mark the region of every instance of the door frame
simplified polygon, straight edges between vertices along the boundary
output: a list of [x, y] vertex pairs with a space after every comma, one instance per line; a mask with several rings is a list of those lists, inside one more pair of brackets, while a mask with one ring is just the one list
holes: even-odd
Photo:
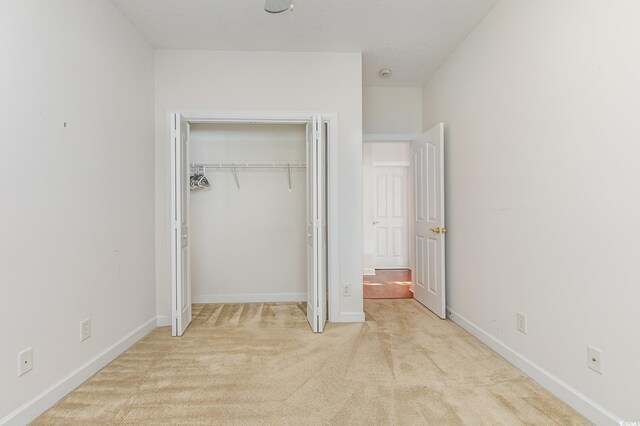
[[[171, 147], [171, 139], [170, 122], [171, 114], [181, 114], [189, 124], [198, 123], [279, 124], [296, 124], [305, 125], [316, 115], [321, 115], [323, 124], [327, 124], [327, 156], [326, 160], [327, 174], [327, 189], [326, 193], [327, 211], [327, 273], [328, 303], [328, 322], [336, 322], [340, 320], [339, 303], [340, 288], [339, 283], [339, 254], [338, 250], [339, 234], [338, 218], [339, 214], [338, 156], [339, 142], [338, 114], [334, 112], [310, 111], [279, 112], [269, 111], [238, 111], [204, 110], [168, 110], [165, 117], [167, 146]], [[166, 167], [170, 167], [171, 161], [171, 149], [168, 148], [165, 163]], [[167, 207], [169, 214], [175, 206], [170, 196]], [[170, 287], [172, 306], [175, 306], [174, 291]], [[172, 183], [168, 181], [165, 188], [170, 192]], [[166, 261], [170, 264], [172, 255], [170, 250]]]
[[[412, 208], [411, 195], [412, 186], [410, 184], [411, 179], [410, 178], [412, 170], [410, 161], [403, 161], [389, 162], [381, 161], [377, 162], [375, 160], [372, 164], [374, 182], [372, 184], [372, 188], [375, 188], [375, 168], [399, 168], [406, 169], [405, 180], [406, 200], [405, 198], [406, 219], [405, 238], [407, 254], [407, 265], [403, 267], [393, 267], [377, 268], [374, 264], [375, 269], [396, 269], [401, 270], [412, 269], [412, 252], [411, 247], [412, 219], [413, 217], [411, 213]], [[369, 207], [375, 208], [375, 204]]]

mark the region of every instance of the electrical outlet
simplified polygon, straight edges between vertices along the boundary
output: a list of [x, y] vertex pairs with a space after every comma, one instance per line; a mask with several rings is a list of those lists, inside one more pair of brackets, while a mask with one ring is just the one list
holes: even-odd
[[33, 369], [33, 351], [31, 347], [23, 351], [18, 354], [18, 376], [22, 376]]
[[517, 330], [523, 333], [523, 334], [527, 334], [527, 319], [526, 315], [520, 312], [517, 312]]
[[598, 349], [588, 345], [588, 367], [597, 373], [602, 374], [602, 350]]
[[351, 296], [351, 285], [348, 283], [344, 283], [342, 286], [342, 293], [341, 293], [343, 297], [347, 297]]
[[91, 335], [91, 319], [89, 318], [81, 322], [81, 327], [80, 342], [82, 342], [89, 338]]

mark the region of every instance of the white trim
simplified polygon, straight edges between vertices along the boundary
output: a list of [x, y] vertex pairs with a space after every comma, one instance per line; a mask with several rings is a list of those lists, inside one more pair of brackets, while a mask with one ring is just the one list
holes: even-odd
[[365, 316], [364, 312], [343, 312], [339, 314], [338, 318], [332, 321], [336, 323], [361, 323], [365, 322]]
[[265, 293], [263, 294], [210, 294], [196, 295], [192, 296], [192, 303], [203, 303], [207, 304], [212, 303], [251, 303], [284, 302], [303, 302], [307, 300], [307, 293]]
[[222, 110], [185, 110], [183, 111], [171, 111], [169, 112], [181, 114], [188, 122], [195, 123], [266, 123], [299, 124], [307, 123], [314, 115], [318, 114], [330, 116], [336, 113], [326, 113], [315, 111], [290, 112], [276, 111], [244, 111], [240, 110], [236, 111]]
[[380, 161], [376, 162], [372, 162], [372, 167], [404, 167], [409, 168], [411, 164], [410, 163], [409, 161], [403, 161], [389, 162]]
[[[340, 292], [339, 279], [339, 205], [339, 154], [339, 129], [338, 114], [334, 112], [276, 112], [254, 111], [178, 110], [167, 110], [166, 115], [167, 125], [172, 113], [181, 114], [188, 123], [256, 123], [305, 124], [315, 115], [321, 115], [324, 123], [328, 123], [329, 130], [328, 134], [327, 183], [328, 237], [328, 286], [329, 322], [339, 322], [334, 320], [340, 316], [339, 303]], [[167, 130], [166, 139], [170, 145], [171, 133]], [[170, 156], [171, 150], [169, 149], [168, 156], [169, 160], [165, 164], [170, 165]], [[171, 200], [167, 208], [170, 213], [172, 207]], [[171, 182], [168, 182], [168, 188], [171, 188]]]
[[339, 251], [339, 171], [338, 167], [339, 163], [339, 119], [337, 113], [324, 114], [321, 117], [328, 123], [327, 146], [327, 192], [326, 196], [327, 208], [327, 263], [328, 273], [327, 277], [328, 281], [328, 321], [331, 322], [340, 315], [340, 287], [339, 264], [340, 260]]
[[363, 276], [375, 276], [376, 274], [376, 272], [374, 268], [364, 268], [363, 271]]
[[109, 363], [124, 352], [131, 346], [156, 328], [156, 317], [153, 317], [127, 335], [76, 370], [71, 373], [15, 410], [10, 413], [0, 420], [0, 425], [22, 425], [27, 424], [35, 419]]
[[410, 268], [407, 266], [379, 266], [381, 267], [376, 267], [376, 270], [395, 270], [410, 271]]
[[447, 307], [447, 317], [490, 348], [542, 386], [595, 424], [600, 425], [611, 424], [619, 425], [623, 421], [618, 417], [551, 373], [519, 353], [510, 348], [504, 343], [472, 322]]
[[416, 139], [420, 134], [363, 134], [362, 137], [363, 142], [410, 142]]
[[161, 327], [172, 326], [172, 322], [170, 317], [165, 315], [158, 315], [156, 318], [156, 323], [157, 327]]

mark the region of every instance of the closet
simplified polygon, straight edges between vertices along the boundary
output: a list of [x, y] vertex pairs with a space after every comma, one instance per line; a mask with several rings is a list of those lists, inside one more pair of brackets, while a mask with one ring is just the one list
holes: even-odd
[[236, 120], [225, 118], [221, 120], [190, 119], [173, 112], [169, 115], [171, 134], [172, 231], [171, 236], [172, 301], [173, 307], [172, 335], [181, 336], [191, 321], [191, 303], [306, 302], [307, 318], [313, 332], [321, 332], [328, 317], [328, 234], [327, 169], [328, 125], [319, 114], [296, 114], [291, 119], [253, 120]]
[[288, 124], [192, 124], [190, 132], [190, 163], [192, 176], [204, 175], [209, 184], [209, 189], [190, 189], [191, 274], [192, 298], [193, 303], [223, 303], [305, 301], [307, 268], [306, 257], [306, 130], [304, 125]]

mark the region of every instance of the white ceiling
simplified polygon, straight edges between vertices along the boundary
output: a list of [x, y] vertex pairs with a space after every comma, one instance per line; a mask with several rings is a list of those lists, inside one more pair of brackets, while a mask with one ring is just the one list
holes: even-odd
[[[265, 0], [111, 0], [156, 48], [217, 50], [363, 52], [363, 85], [368, 86], [421, 86], [444, 61], [490, 9], [497, 0], [295, 0], [294, 11], [271, 15], [263, 10]], [[378, 75], [378, 70], [386, 67], [394, 71], [391, 77], [383, 80]]]

